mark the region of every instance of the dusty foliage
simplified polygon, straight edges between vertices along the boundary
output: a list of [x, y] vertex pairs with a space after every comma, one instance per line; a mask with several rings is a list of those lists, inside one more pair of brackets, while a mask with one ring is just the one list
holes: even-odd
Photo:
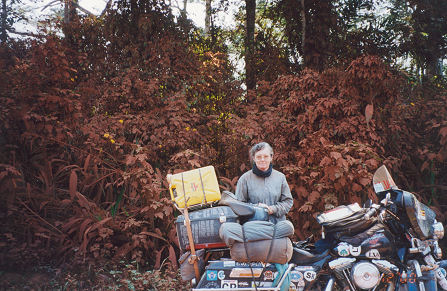
[[180, 290], [190, 290], [190, 284], [182, 281], [178, 272], [163, 269], [142, 271], [136, 261], [128, 262], [121, 261], [115, 264], [108, 264], [107, 266], [87, 267], [80, 266], [74, 268], [70, 266], [64, 265], [57, 267], [41, 266], [37, 266], [30, 268], [25, 272], [5, 271], [0, 273], [0, 288], [3, 290]]
[[[296, 237], [301, 239], [318, 231], [314, 218], [317, 213], [340, 204], [363, 201], [374, 197], [371, 187], [372, 172], [383, 163], [391, 168], [402, 188], [417, 192], [423, 201], [435, 207], [441, 221], [445, 222], [447, 156], [446, 94], [442, 83], [434, 81], [431, 90], [422, 89], [372, 55], [354, 60], [347, 68], [333, 68], [320, 73], [307, 69], [296, 75], [283, 75], [271, 82], [259, 81], [257, 91], [244, 96], [233, 79], [227, 56], [224, 52], [213, 52], [192, 44], [167, 20], [157, 21], [159, 14], [150, 12], [132, 20], [138, 25], [118, 26], [113, 20], [127, 15], [115, 15], [101, 24], [88, 19], [77, 24], [69, 41], [51, 36], [40, 42], [34, 42], [24, 52], [2, 47], [0, 63], [1, 78], [0, 117], [0, 178], [1, 200], [0, 265], [18, 267], [40, 260], [57, 265], [65, 263], [87, 264], [96, 269], [105, 262], [133, 261], [141, 268], [176, 271], [178, 248], [174, 222], [176, 213], [171, 203], [164, 178], [167, 173], [195, 168], [211, 164], [217, 168], [222, 188], [234, 190], [238, 177], [252, 166], [248, 163], [247, 150], [255, 142], [266, 140], [275, 147], [275, 167], [286, 173], [295, 201], [289, 216], [296, 226]], [[156, 279], [152, 273], [134, 284]]]

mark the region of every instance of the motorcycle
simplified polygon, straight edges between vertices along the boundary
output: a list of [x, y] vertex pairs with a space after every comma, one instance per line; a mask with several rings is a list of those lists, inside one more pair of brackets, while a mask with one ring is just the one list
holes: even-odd
[[[334, 280], [339, 287], [344, 290], [398, 290], [402, 291], [411, 290], [447, 290], [446, 270], [447, 261], [441, 261], [442, 251], [438, 241], [444, 237], [444, 228], [442, 223], [436, 221], [436, 213], [418, 200], [414, 194], [398, 188], [385, 166], [381, 166], [375, 173], [373, 179], [373, 187], [381, 204], [373, 204], [366, 208], [358, 209], [354, 206], [340, 208], [320, 215], [317, 219], [324, 228], [328, 227], [332, 237], [336, 239], [336, 245], [331, 251], [339, 257], [327, 263], [333, 274], [330, 280]], [[359, 233], [346, 236], [346, 228], [354, 226], [362, 229], [361, 225], [367, 225], [369, 220], [373, 223]], [[359, 219], [354, 216], [359, 213], [364, 215]]]
[[[382, 166], [374, 173], [373, 186], [380, 204], [368, 202], [362, 207], [357, 204], [343, 205], [317, 215], [317, 221], [322, 227], [322, 238], [313, 244], [310, 239], [293, 243], [293, 254], [288, 264], [284, 266], [260, 262], [240, 263], [230, 259], [226, 249], [209, 250], [210, 253], [219, 251], [221, 256], [218, 260], [209, 260], [198, 283], [193, 279], [193, 290], [298, 290], [388, 290], [411, 291], [415, 290], [426, 291], [447, 290], [446, 270], [447, 260], [442, 261], [442, 252], [438, 241], [444, 237], [444, 228], [442, 223], [436, 221], [436, 216], [433, 210], [419, 201], [413, 193], [398, 189], [386, 167]], [[243, 218], [265, 219], [264, 214], [252, 206], [230, 199], [223, 199], [220, 205], [227, 205]]]

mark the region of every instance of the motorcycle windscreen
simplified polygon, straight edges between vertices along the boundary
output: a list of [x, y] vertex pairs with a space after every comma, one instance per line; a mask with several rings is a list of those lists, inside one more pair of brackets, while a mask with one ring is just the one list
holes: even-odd
[[382, 165], [381, 167], [377, 169], [373, 177], [373, 186], [376, 193], [378, 193], [386, 191], [393, 189], [397, 189], [397, 187], [393, 179], [387, 169], [385, 165]]
[[415, 196], [411, 193], [403, 191], [403, 199], [407, 215], [410, 221], [411, 225], [417, 234], [423, 239], [431, 238], [433, 235], [432, 230], [432, 226], [435, 222], [436, 215], [434, 211], [424, 204], [419, 202]]

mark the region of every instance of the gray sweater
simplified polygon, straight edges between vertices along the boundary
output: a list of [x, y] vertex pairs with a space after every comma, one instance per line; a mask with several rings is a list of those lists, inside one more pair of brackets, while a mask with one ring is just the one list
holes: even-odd
[[293, 199], [285, 175], [277, 170], [273, 169], [271, 175], [265, 178], [257, 176], [251, 170], [243, 174], [238, 180], [236, 190], [236, 196], [238, 200], [254, 204], [263, 203], [273, 208], [273, 215], [277, 217], [277, 221], [285, 220], [285, 216], [289, 211], [293, 204]]

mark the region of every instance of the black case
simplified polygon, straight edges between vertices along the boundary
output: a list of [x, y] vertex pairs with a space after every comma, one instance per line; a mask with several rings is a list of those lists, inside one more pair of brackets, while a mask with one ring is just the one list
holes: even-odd
[[[229, 222], [238, 222], [238, 217], [229, 206], [218, 206], [189, 212], [189, 215], [194, 243], [196, 249], [209, 248], [217, 248], [226, 247], [225, 243], [219, 238], [219, 230], [222, 223]], [[186, 227], [184, 223], [185, 220], [183, 215], [179, 215], [176, 222], [177, 237], [178, 235], [180, 249], [183, 251], [190, 249]]]

